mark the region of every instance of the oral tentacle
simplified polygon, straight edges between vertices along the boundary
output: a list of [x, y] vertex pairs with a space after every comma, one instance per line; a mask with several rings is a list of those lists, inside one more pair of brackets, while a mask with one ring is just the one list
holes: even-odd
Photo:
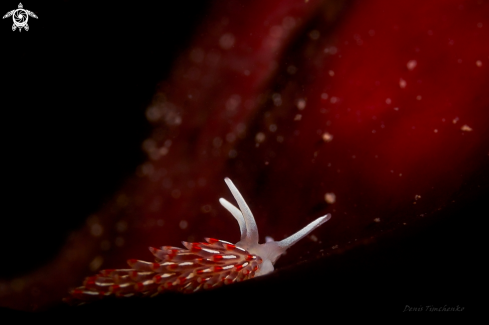
[[287, 249], [306, 236], [315, 229], [321, 225], [326, 222], [331, 218], [331, 214], [326, 214], [326, 215], [317, 219], [309, 224], [308, 225], [292, 235], [278, 242], [277, 241], [278, 246], [284, 249], [285, 250]]

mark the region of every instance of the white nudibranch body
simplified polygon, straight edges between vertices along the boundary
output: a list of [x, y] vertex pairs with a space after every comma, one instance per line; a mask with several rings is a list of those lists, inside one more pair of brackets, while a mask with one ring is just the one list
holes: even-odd
[[241, 234], [241, 240], [235, 245], [246, 250], [251, 253], [261, 257], [263, 261], [260, 267], [255, 274], [255, 276], [265, 275], [273, 271], [276, 260], [289, 248], [308, 234], [331, 218], [331, 214], [327, 214], [315, 220], [294, 234], [278, 242], [272, 240], [262, 244], [258, 244], [258, 229], [253, 214], [240, 193], [234, 184], [229, 178], [225, 178], [225, 181], [232, 193], [240, 209], [237, 208], [225, 199], [220, 198], [219, 201], [234, 217], [238, 222]]
[[65, 299], [66, 302], [77, 304], [99, 299], [107, 296], [128, 297], [136, 295], [141, 296], [154, 296], [165, 291], [177, 291], [185, 293], [190, 293], [205, 289], [217, 288], [222, 285], [242, 281], [270, 273], [274, 270], [274, 263], [288, 248], [330, 219], [330, 213], [319, 218], [289, 237], [278, 242], [270, 240], [263, 244], [258, 244], [258, 229], [254, 218], [248, 206], [240, 193], [229, 178], [224, 178], [238, 204], [239, 209], [221, 197], [220, 202], [234, 217], [238, 222], [241, 233], [240, 241], [234, 245], [225, 241], [206, 237], [206, 242], [181, 242], [185, 248], [166, 246], [158, 248], [149, 247], [150, 251], [155, 256], [155, 262], [150, 262], [133, 259], [127, 261], [131, 269], [106, 269], [93, 276], [86, 278], [82, 286], [70, 291], [71, 296]]

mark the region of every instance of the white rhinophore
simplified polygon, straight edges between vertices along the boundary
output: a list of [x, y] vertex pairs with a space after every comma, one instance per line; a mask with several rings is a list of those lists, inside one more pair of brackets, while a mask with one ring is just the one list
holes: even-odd
[[221, 198], [219, 200], [222, 206], [228, 210], [238, 222], [241, 234], [241, 240], [235, 245], [243, 248], [253, 254], [257, 255], [263, 259], [263, 263], [260, 268], [256, 273], [256, 276], [264, 275], [273, 271], [275, 262], [286, 250], [308, 234], [331, 218], [331, 214], [327, 214], [317, 219], [309, 224], [305, 227], [294, 234], [278, 242], [272, 240], [262, 244], [258, 244], [258, 231], [256, 223], [252, 213], [241, 194], [233, 183], [229, 178], [225, 178], [225, 181], [237, 202], [240, 209], [237, 208], [225, 199]]

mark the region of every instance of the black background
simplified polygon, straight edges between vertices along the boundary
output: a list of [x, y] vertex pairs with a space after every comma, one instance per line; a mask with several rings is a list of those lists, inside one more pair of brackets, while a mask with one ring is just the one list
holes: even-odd
[[[139, 146], [151, 129], [145, 119], [144, 111], [157, 87], [157, 83], [168, 75], [174, 58], [186, 47], [207, 5], [206, 1], [148, 2], [103, 4], [80, 1], [55, 1], [47, 5], [32, 1], [24, 3], [24, 8], [36, 13], [38, 19], [28, 17], [29, 31], [11, 31], [12, 17], [1, 20], [0, 30], [2, 71], [1, 76], [1, 123], [2, 137], [1, 182], [4, 189], [1, 199], [3, 208], [0, 233], [0, 255], [9, 262], [8, 267], [0, 268], [0, 277], [15, 275], [32, 269], [54, 256], [70, 230], [80, 226], [86, 216], [95, 211], [127, 177], [134, 173], [135, 167], [145, 158]], [[19, 5], [9, 0], [0, 6], [2, 16]]]

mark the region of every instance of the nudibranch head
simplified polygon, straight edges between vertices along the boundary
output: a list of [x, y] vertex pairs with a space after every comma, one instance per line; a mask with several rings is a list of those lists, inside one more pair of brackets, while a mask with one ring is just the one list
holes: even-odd
[[185, 249], [175, 247], [163, 246], [159, 249], [150, 247], [150, 251], [155, 257], [155, 262], [149, 262], [133, 259], [127, 261], [131, 269], [116, 269], [102, 270], [97, 275], [86, 278], [82, 286], [71, 291], [71, 297], [66, 299], [67, 302], [78, 303], [99, 299], [107, 296], [128, 297], [136, 295], [141, 296], [153, 296], [165, 291], [175, 291], [190, 293], [203, 289], [209, 289], [216, 288], [222, 285], [242, 281], [272, 272], [276, 261], [287, 249], [319, 226], [330, 219], [330, 214], [320, 217], [299, 231], [285, 239], [277, 242], [272, 240], [262, 244], [258, 244], [258, 231], [256, 223], [250, 209], [237, 189], [230, 179], [226, 177], [225, 181], [237, 201], [239, 209], [221, 197], [220, 202], [237, 220], [241, 231], [241, 240], [234, 245], [228, 242], [207, 237], [205, 242], [196, 243], [182, 242]]
[[255, 274], [255, 276], [265, 275], [273, 271], [275, 262], [286, 250], [308, 234], [331, 218], [331, 214], [327, 214], [315, 220], [294, 234], [278, 242], [272, 240], [262, 244], [258, 244], [258, 229], [253, 214], [240, 193], [229, 177], [224, 179], [238, 204], [239, 209], [223, 198], [219, 199], [220, 203], [231, 213], [238, 222], [241, 233], [241, 239], [236, 245], [261, 258], [263, 261], [260, 267]]

